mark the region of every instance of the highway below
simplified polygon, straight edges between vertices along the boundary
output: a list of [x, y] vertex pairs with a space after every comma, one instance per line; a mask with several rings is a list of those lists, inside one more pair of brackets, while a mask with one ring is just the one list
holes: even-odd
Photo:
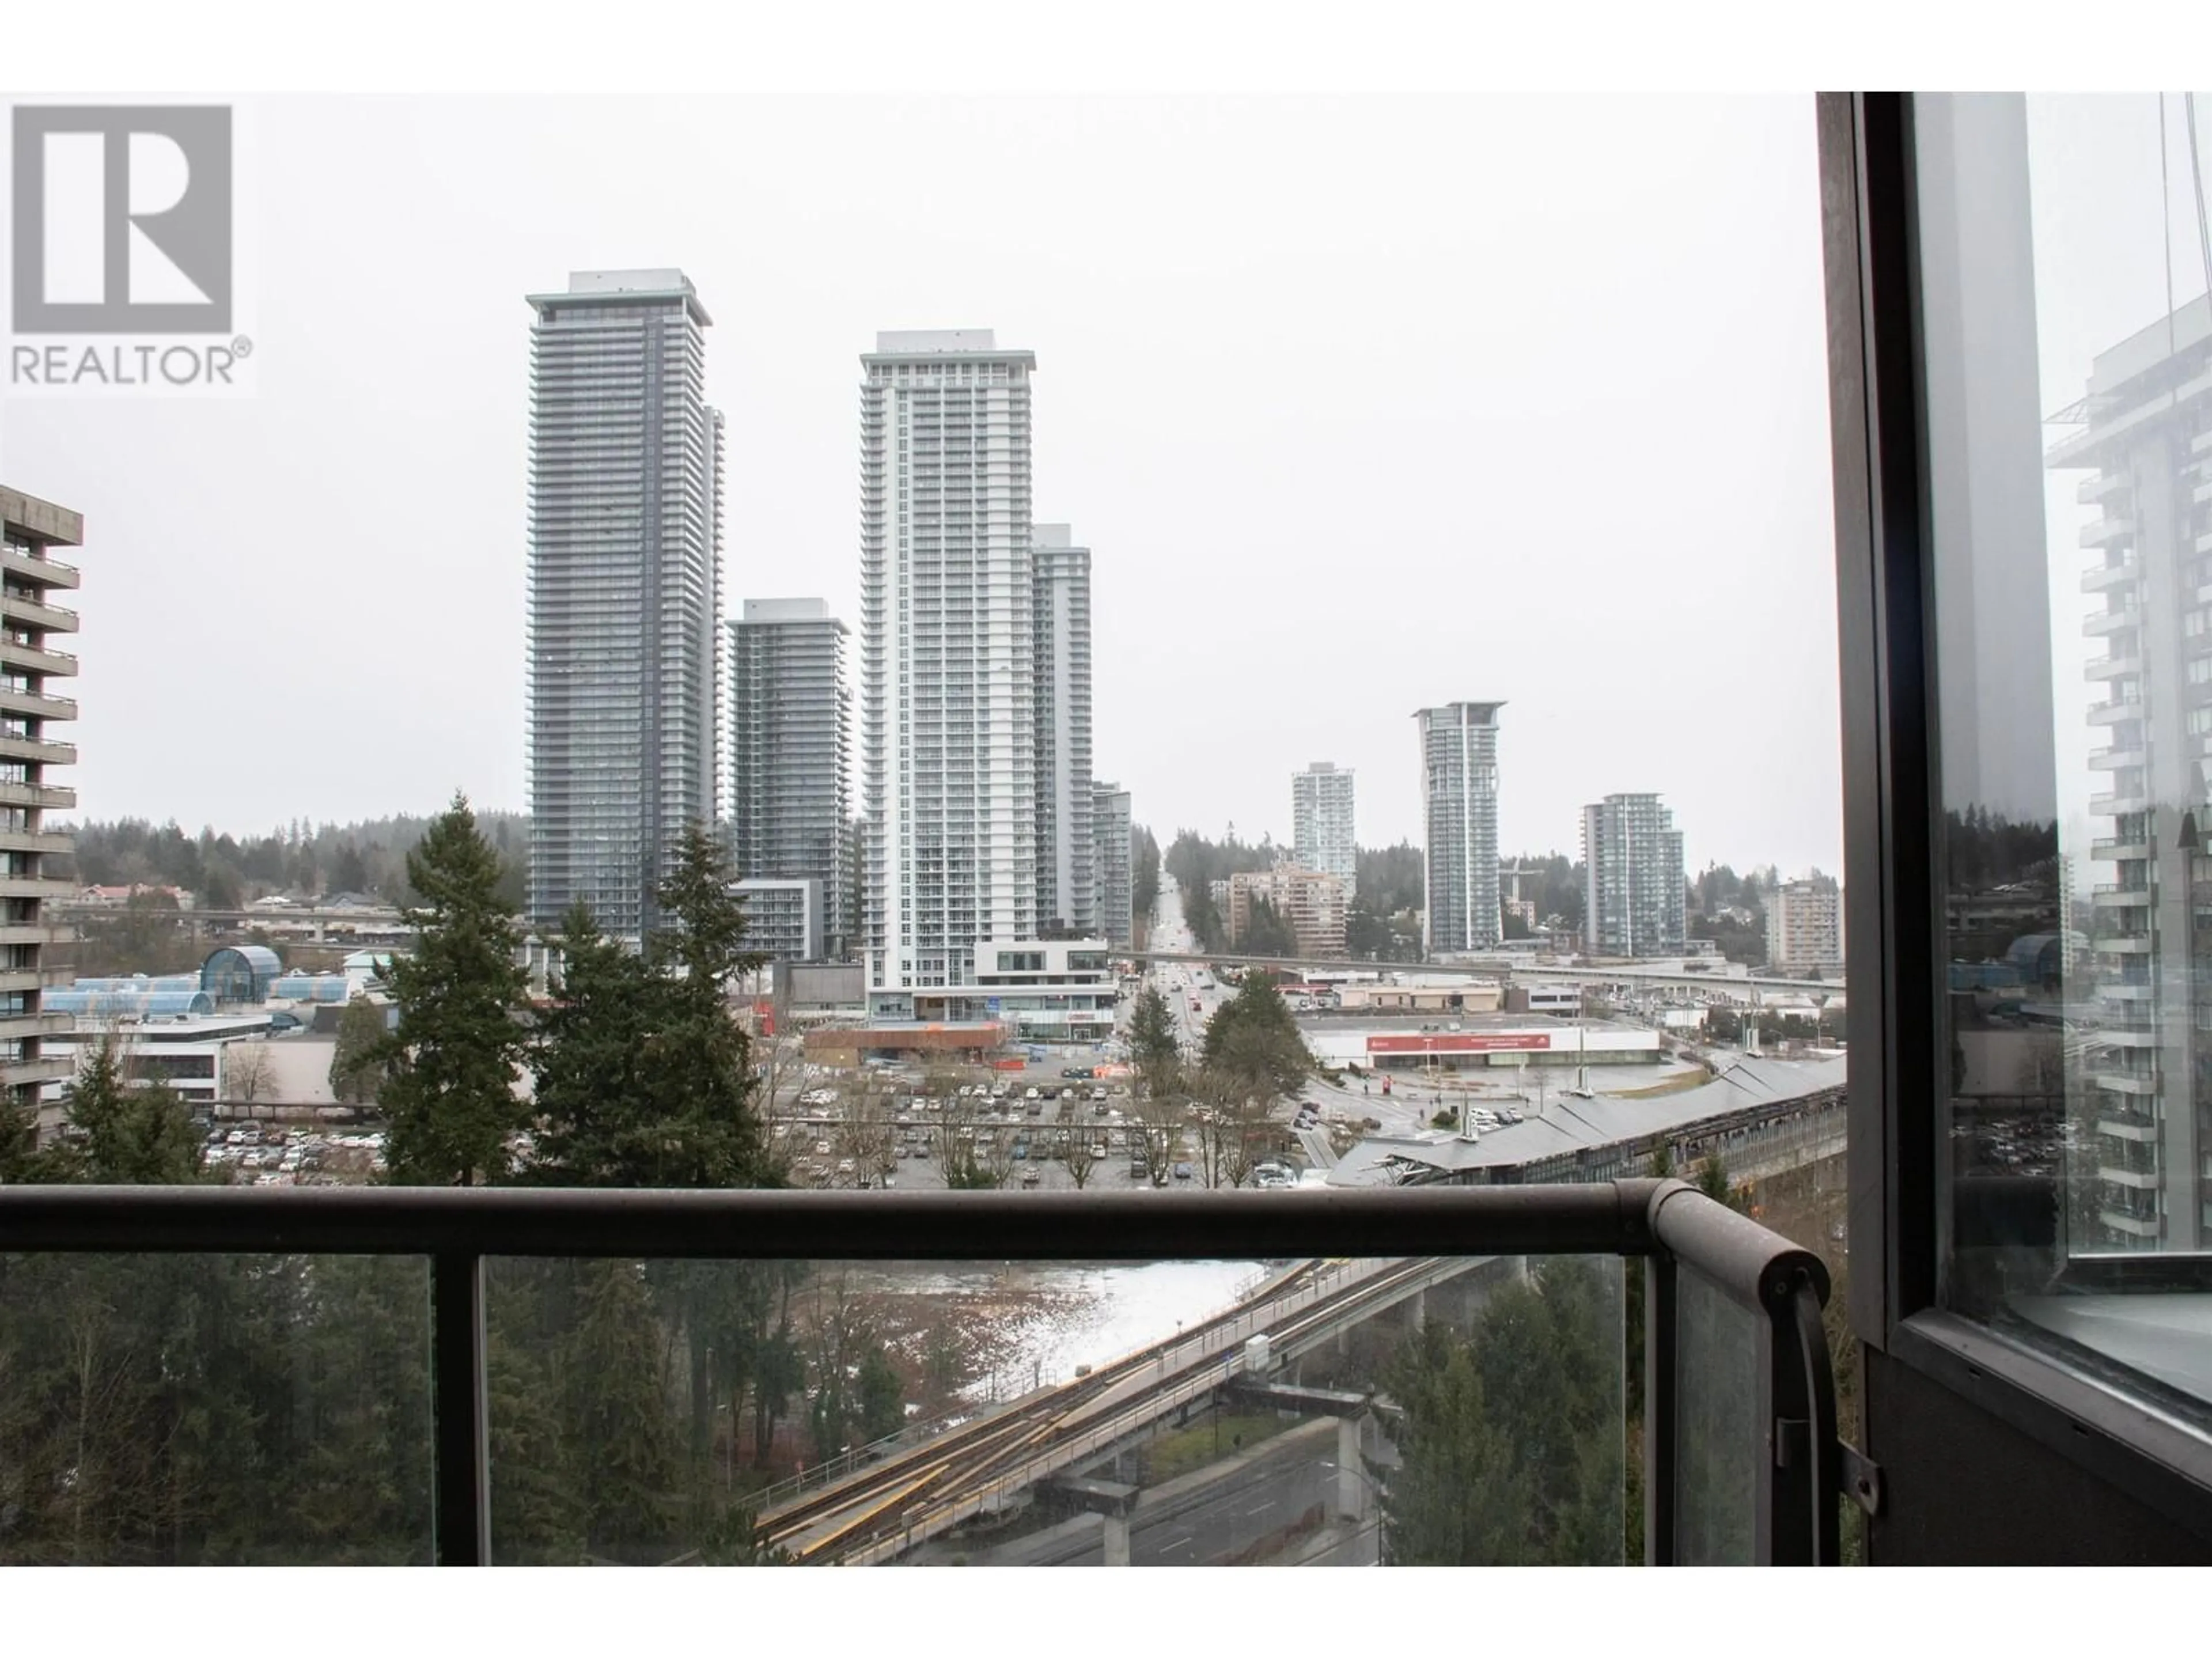
[[[1154, 962], [1146, 963], [1146, 981], [1165, 998], [1176, 1022], [1187, 1054], [1194, 1058], [1202, 1044], [1206, 1025], [1226, 994], [1202, 963]], [[1183, 916], [1179, 885], [1164, 868], [1160, 873], [1158, 900], [1150, 937], [1156, 950], [1190, 952], [1198, 949]]]
[[[1147, 1494], [1129, 1519], [1132, 1565], [1207, 1565], [1235, 1561], [1255, 1551], [1273, 1559], [1308, 1534], [1327, 1520], [1335, 1493], [1335, 1425], [1327, 1421], [1298, 1426]], [[975, 1559], [981, 1565], [1099, 1565], [1103, 1564], [1103, 1522], [1097, 1516], [1082, 1516], [1006, 1544]]]
[[953, 1428], [763, 1512], [762, 1535], [803, 1561], [863, 1564], [892, 1559], [981, 1516], [1002, 1512], [1035, 1485], [1115, 1455], [1164, 1419], [1207, 1399], [1241, 1374], [1248, 1339], [1264, 1331], [1276, 1352], [1291, 1355], [1348, 1322], [1358, 1322], [1467, 1268], [1464, 1259], [1379, 1259], [1300, 1263], [1271, 1278], [1246, 1299], [1186, 1331], [1142, 1347], [1069, 1382], [1035, 1391], [996, 1413]]

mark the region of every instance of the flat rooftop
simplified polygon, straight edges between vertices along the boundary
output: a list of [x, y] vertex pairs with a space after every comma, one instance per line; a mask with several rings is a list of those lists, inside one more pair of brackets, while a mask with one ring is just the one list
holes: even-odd
[[996, 346], [994, 331], [988, 329], [879, 331], [874, 351], [863, 354], [862, 362], [961, 356], [1003, 360], [1035, 367], [1035, 355], [1032, 351]]
[[561, 308], [612, 305], [653, 300], [681, 301], [701, 326], [711, 325], [712, 319], [698, 299], [695, 286], [679, 268], [641, 268], [572, 271], [566, 292], [534, 294], [526, 296], [532, 308]]
[[82, 514], [14, 489], [0, 487], [0, 517], [8, 527], [18, 530], [41, 543], [74, 547], [82, 545], [83, 531]]

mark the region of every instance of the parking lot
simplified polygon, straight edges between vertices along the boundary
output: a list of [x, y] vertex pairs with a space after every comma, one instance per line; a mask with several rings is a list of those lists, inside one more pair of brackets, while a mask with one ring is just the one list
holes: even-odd
[[385, 1136], [380, 1131], [339, 1132], [267, 1123], [230, 1124], [216, 1123], [200, 1127], [204, 1139], [204, 1162], [209, 1170], [234, 1184], [276, 1185], [320, 1185], [354, 1184], [380, 1175], [384, 1166]]

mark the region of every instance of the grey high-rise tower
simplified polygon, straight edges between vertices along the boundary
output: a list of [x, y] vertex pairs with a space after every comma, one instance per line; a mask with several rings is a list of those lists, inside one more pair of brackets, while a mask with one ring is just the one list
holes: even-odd
[[657, 924], [653, 891], [686, 822], [712, 823], [717, 804], [717, 659], [720, 607], [722, 419], [703, 400], [705, 309], [679, 270], [573, 272], [567, 293], [533, 295], [529, 536], [527, 766], [532, 799], [529, 916], [541, 930], [556, 926], [573, 900], [584, 899], [609, 934], [635, 939]]
[[1085, 936], [1097, 928], [1093, 830], [1091, 550], [1073, 544], [1071, 527], [1065, 525], [1036, 525], [1033, 532], [1033, 626], [1038, 880], [1037, 917], [1041, 930]]
[[1583, 850], [1585, 866], [1584, 933], [1586, 949], [1595, 954], [1630, 957], [1677, 955], [1686, 949], [1686, 906], [1682, 836], [1656, 793], [1617, 793], [1583, 809]]
[[723, 820], [734, 867], [739, 878], [817, 881], [825, 916], [829, 952], [841, 956], [853, 930], [846, 845], [850, 812], [848, 772], [850, 701], [844, 665], [845, 626], [820, 599], [744, 600], [742, 617], [727, 622], [727, 721], [729, 735]]
[[1503, 937], [1498, 868], [1498, 822], [1497, 714], [1503, 702], [1456, 702], [1417, 712], [1424, 775], [1425, 866], [1425, 948], [1432, 954], [1492, 949]]
[[1034, 939], [1038, 897], [1030, 422], [1033, 353], [998, 349], [989, 330], [883, 333], [862, 362], [862, 636], [861, 759], [867, 830], [865, 926], [870, 988], [894, 990], [973, 983], [979, 941]]
[[1130, 793], [1110, 782], [1098, 782], [1093, 787], [1092, 832], [1097, 903], [1097, 931], [1099, 936], [1125, 949], [1133, 942], [1133, 849]]

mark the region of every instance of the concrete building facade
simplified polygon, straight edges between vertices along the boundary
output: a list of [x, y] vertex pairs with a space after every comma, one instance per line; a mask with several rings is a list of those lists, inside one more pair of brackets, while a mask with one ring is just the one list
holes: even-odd
[[1686, 949], [1686, 911], [1683, 838], [1656, 793], [1615, 793], [1584, 808], [1582, 840], [1585, 873], [1584, 939], [1586, 950], [1593, 955], [1636, 957], [1680, 956]]
[[1498, 865], [1498, 714], [1504, 703], [1463, 702], [1417, 711], [1425, 813], [1424, 946], [1430, 954], [1464, 953], [1492, 948], [1503, 933]]
[[1092, 833], [1099, 934], [1113, 945], [1127, 949], [1133, 945], [1133, 847], [1131, 793], [1112, 782], [1100, 782], [1093, 785]]
[[1073, 544], [1070, 526], [1039, 524], [1033, 528], [1033, 619], [1036, 799], [1037, 915], [1040, 927], [1048, 933], [1086, 937], [1098, 932], [1093, 834], [1091, 550]]
[[52, 781], [49, 768], [76, 764], [76, 744], [56, 734], [76, 718], [76, 702], [58, 688], [76, 675], [77, 658], [58, 647], [55, 636], [76, 632], [77, 615], [55, 600], [79, 586], [79, 569], [52, 556], [54, 550], [82, 546], [84, 527], [80, 513], [7, 488], [0, 488], [0, 1100], [21, 1110], [24, 1125], [32, 1122], [42, 1087], [69, 1077], [72, 1060], [52, 1042], [73, 1027], [70, 1017], [44, 1011], [42, 992], [57, 974], [47, 953], [52, 926], [46, 907], [74, 893], [75, 883], [47, 876], [47, 860], [72, 852], [72, 837], [46, 827], [46, 812], [74, 811], [75, 788]]
[[1353, 770], [1316, 761], [1292, 776], [1293, 811], [1293, 856], [1297, 866], [1336, 878], [1348, 901], [1357, 895], [1357, 860]]
[[1345, 952], [1349, 902], [1343, 884], [1335, 876], [1288, 865], [1279, 865], [1265, 872], [1232, 873], [1228, 881], [1228, 902], [1224, 921], [1232, 948], [1243, 944], [1257, 902], [1265, 902], [1291, 926], [1301, 956], [1341, 957]]
[[1784, 883], [1768, 896], [1766, 908], [1768, 968], [1771, 972], [1810, 975], [1840, 968], [1843, 963], [1841, 889], [1825, 878], [1809, 878]]
[[727, 756], [722, 820], [735, 873], [744, 881], [814, 884], [811, 956], [843, 955], [854, 932], [848, 866], [851, 697], [845, 671], [846, 627], [820, 599], [745, 600], [741, 616], [726, 623]]
[[567, 292], [532, 295], [526, 757], [531, 796], [530, 920], [542, 931], [556, 927], [573, 900], [585, 900], [608, 933], [633, 939], [658, 925], [654, 892], [687, 823], [712, 823], [716, 810], [723, 447], [721, 416], [703, 402], [706, 310], [679, 270], [572, 272]]
[[866, 836], [865, 930], [871, 991], [914, 991], [969, 985], [991, 941], [1033, 939], [1038, 931], [1037, 799], [1030, 423], [1032, 352], [999, 349], [990, 331], [884, 332], [861, 362], [862, 688], [860, 728]]

